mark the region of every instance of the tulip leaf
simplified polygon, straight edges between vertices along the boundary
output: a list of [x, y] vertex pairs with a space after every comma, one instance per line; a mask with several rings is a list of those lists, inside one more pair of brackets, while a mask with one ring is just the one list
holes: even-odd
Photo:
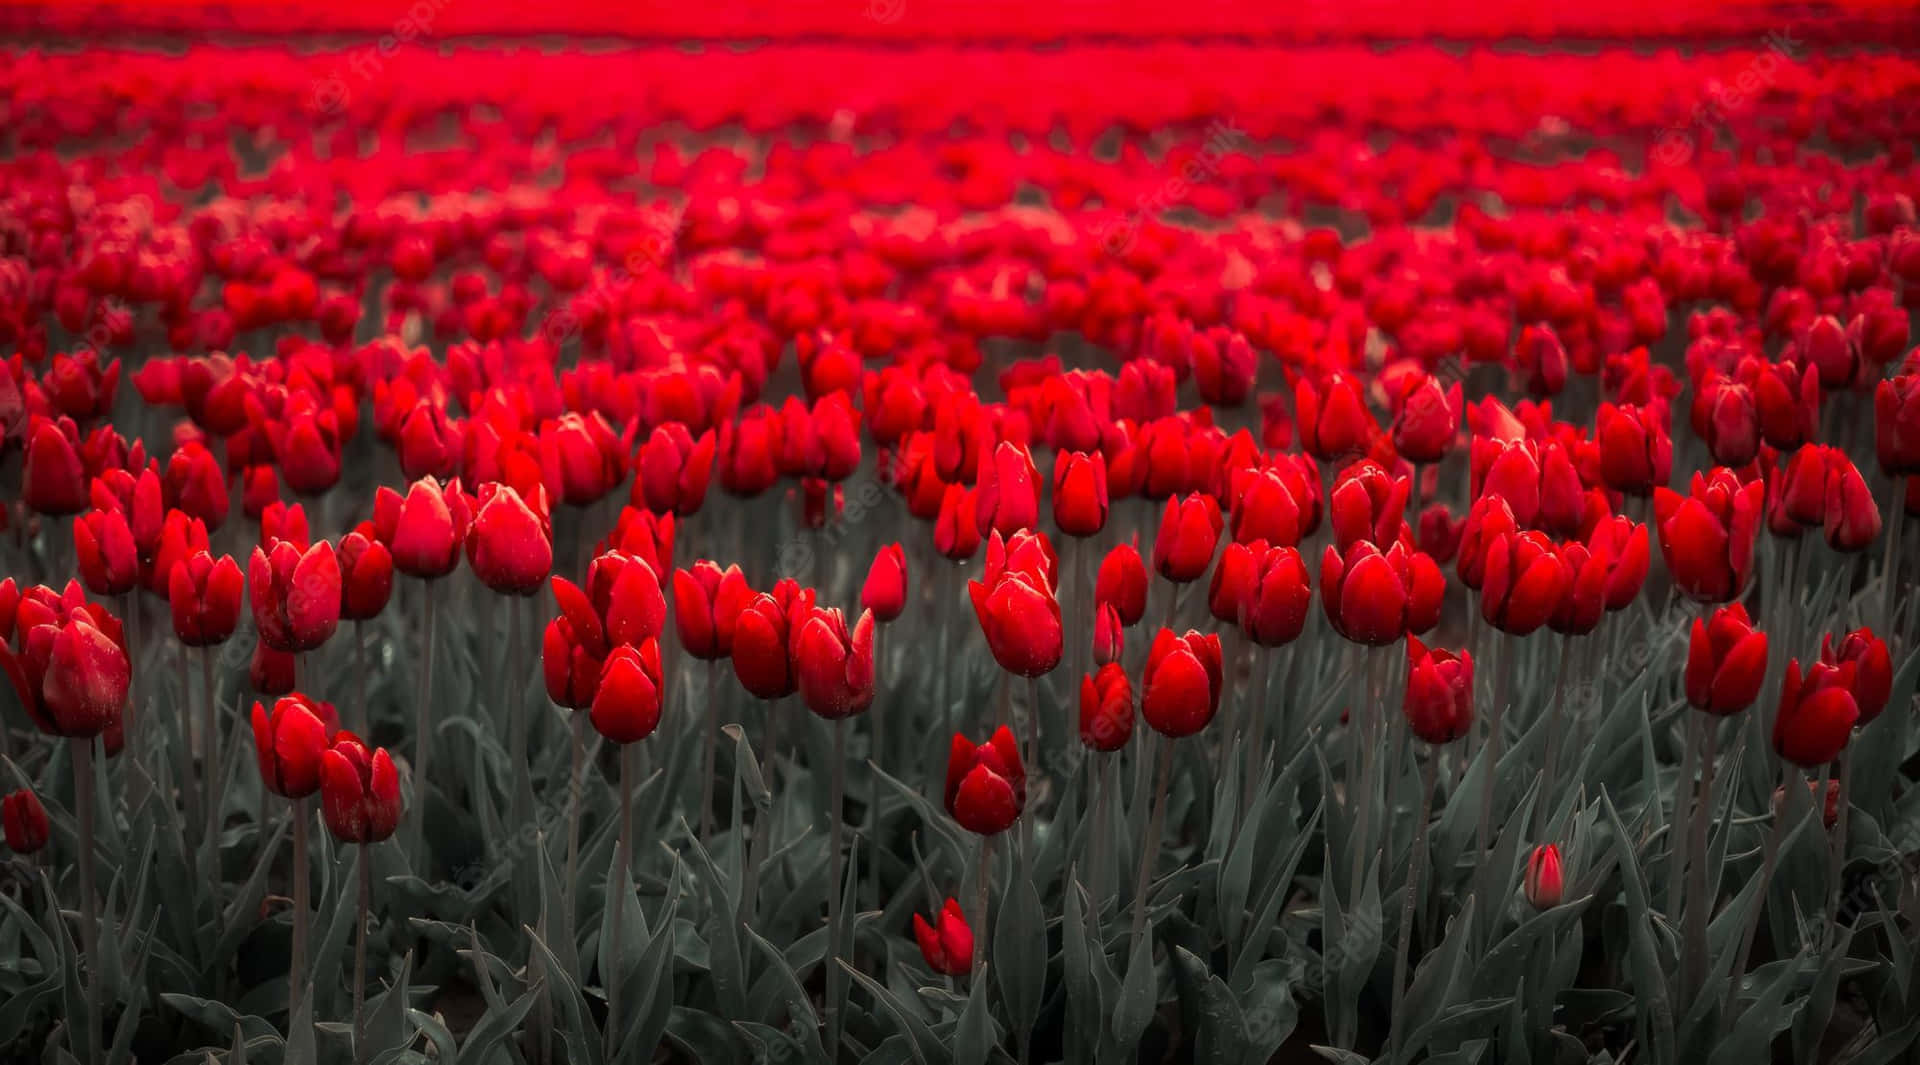
[[810, 995], [781, 951], [749, 927], [746, 931], [753, 948], [764, 958], [764, 977], [784, 1000], [790, 1021], [808, 1051], [808, 1060], [818, 1060], [825, 1055], [819, 1040], [820, 1023]]
[[524, 992], [510, 1004], [489, 1008], [468, 1032], [465, 1043], [459, 1048], [458, 1065], [486, 1065], [501, 1041], [520, 1028], [524, 1019], [542, 995], [542, 990], [536, 986]]
[[860, 986], [867, 990], [877, 1003], [895, 1019], [907, 1036], [914, 1060], [921, 1065], [945, 1065], [950, 1059], [947, 1049], [934, 1035], [920, 1015], [904, 1003], [883, 985], [842, 959], [840, 964]]
[[1629, 962], [1638, 1009], [1641, 1040], [1652, 1046], [1657, 1061], [1674, 1061], [1675, 1043], [1674, 1021], [1665, 974], [1655, 943], [1646, 888], [1630, 836], [1622, 824], [1610, 797], [1603, 790], [1602, 803], [1609, 821], [1626, 899], [1628, 926]]
[[999, 1035], [987, 1004], [987, 974], [991, 966], [984, 963], [970, 980], [967, 1000], [955, 1026], [953, 1037], [953, 1053], [954, 1065], [984, 1065], [999, 1042]]
[[1293, 988], [1301, 973], [1296, 960], [1267, 959], [1258, 963], [1249, 970], [1246, 990], [1236, 993], [1242, 1015], [1247, 1046], [1243, 1060], [1251, 1065], [1265, 1065], [1294, 1031], [1298, 1023], [1299, 1009]]
[[376, 1054], [383, 1054], [408, 1045], [412, 1040], [412, 1033], [406, 1030], [406, 1017], [412, 957], [410, 952], [402, 958], [399, 971], [394, 981], [387, 989], [369, 997], [366, 1004], [367, 1018], [366, 1032], [369, 1044]]
[[528, 939], [535, 954], [541, 961], [544, 978], [551, 986], [549, 994], [557, 1009], [556, 1028], [563, 1038], [567, 1051], [566, 1060], [572, 1065], [599, 1065], [603, 1061], [602, 1044], [587, 1003], [571, 973], [533, 928], [523, 926], [523, 933]]
[[993, 956], [995, 960], [995, 981], [1010, 1022], [1016, 1032], [1030, 1034], [1040, 1012], [1048, 963], [1048, 940], [1045, 914], [1036, 888], [1031, 878], [1017, 875], [1010, 878], [993, 933]]
[[1427, 954], [1415, 969], [1399, 1015], [1392, 1020], [1396, 1026], [1404, 1025], [1409, 1035], [1404, 1045], [1413, 1051], [1425, 1046], [1451, 1009], [1457, 1005], [1456, 998], [1469, 992], [1471, 983], [1463, 977], [1462, 967], [1467, 963], [1470, 944], [1473, 938], [1479, 900], [1469, 897], [1458, 916], [1447, 924], [1438, 947]]
[[1182, 1003], [1182, 1016], [1198, 1026], [1194, 1053], [1196, 1062], [1218, 1065], [1240, 1065], [1247, 1049], [1247, 1035], [1245, 1019], [1236, 1000], [1223, 980], [1209, 971], [1207, 965], [1182, 946], [1172, 947], [1172, 967]]
[[1119, 997], [1112, 1019], [1112, 1030], [1122, 1052], [1131, 1057], [1140, 1039], [1158, 1006], [1158, 983], [1153, 954], [1153, 939], [1150, 930], [1134, 938]]

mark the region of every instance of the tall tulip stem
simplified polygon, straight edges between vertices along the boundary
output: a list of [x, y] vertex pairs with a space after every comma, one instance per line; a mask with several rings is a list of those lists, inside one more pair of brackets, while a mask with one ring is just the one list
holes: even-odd
[[[866, 814], [866, 825], [869, 838], [869, 856], [868, 869], [876, 908], [885, 908], [880, 879], [881, 807], [882, 792], [878, 766], [887, 759], [884, 726], [886, 718], [883, 710], [876, 706], [865, 715], [871, 723], [871, 732], [868, 806]], [[884, 626], [876, 624], [874, 628], [874, 659], [877, 667], [882, 657], [882, 634]]]
[[70, 741], [75, 780], [75, 807], [78, 837], [78, 871], [80, 883], [82, 948], [88, 968], [86, 988], [87, 1016], [83, 1021], [86, 1030], [85, 1047], [86, 1060], [93, 1065], [98, 1065], [100, 1054], [101, 989], [100, 984], [103, 962], [98, 952], [99, 922], [95, 884], [94, 828], [95, 808], [94, 737], [74, 737]]
[[833, 720], [833, 751], [830, 777], [829, 876], [826, 889], [828, 914], [827, 977], [829, 992], [826, 1005], [827, 1055], [829, 1061], [837, 1061], [840, 1026], [838, 1016], [839, 998], [833, 991], [841, 981], [835, 975], [839, 970], [837, 952], [841, 939], [843, 866], [845, 782], [845, 744], [846, 718]]
[[716, 658], [709, 661], [706, 681], [707, 708], [703, 749], [703, 780], [700, 804], [700, 837], [703, 847], [710, 842], [713, 822], [713, 797], [717, 767], [717, 752], [720, 727], [719, 686], [719, 666], [722, 659]]
[[988, 926], [987, 919], [991, 878], [991, 855], [993, 836], [983, 835], [981, 839], [975, 891], [975, 904], [973, 916], [974, 927], [980, 930], [973, 936], [973, 952], [970, 970], [974, 980], [982, 979]]
[[1130, 942], [1136, 946], [1146, 927], [1147, 915], [1147, 897], [1161, 836], [1170, 786], [1174, 739], [1162, 737], [1159, 741], [1158, 765], [1153, 803], [1146, 833], [1142, 840], [1140, 859], [1136, 882]]
[[219, 841], [224, 788], [225, 764], [219, 727], [213, 663], [214, 651], [213, 647], [202, 647], [200, 652], [204, 702], [202, 715], [206, 809], [204, 842], [206, 846], [214, 911], [220, 912], [221, 874]]
[[1397, 1022], [1403, 1016], [1401, 1006], [1405, 996], [1416, 897], [1427, 860], [1429, 829], [1439, 751], [1434, 749], [1423, 765], [1420, 814], [1416, 823], [1405, 893], [1402, 900], [1401, 917], [1392, 989], [1391, 1028], [1392, 1049], [1388, 1060], [1398, 1060], [1406, 1026]]
[[571, 764], [568, 791], [568, 816], [566, 870], [566, 904], [570, 923], [575, 913], [577, 892], [575, 887], [577, 876], [586, 753], [585, 732], [588, 722], [587, 711], [575, 709], [570, 717], [571, 747]]
[[310, 888], [309, 861], [309, 820], [308, 797], [293, 799], [292, 808], [293, 865], [292, 872], [293, 906], [292, 939], [289, 973], [289, 1035], [298, 1016], [303, 986], [307, 978], [307, 962], [309, 931]]
[[362, 844], [358, 857], [358, 892], [353, 983], [353, 1046], [356, 1065], [366, 1065], [368, 1051], [364, 1013], [367, 927], [370, 917], [371, 887], [371, 859], [370, 844]]
[[420, 666], [414, 735], [415, 748], [413, 761], [414, 795], [412, 809], [411, 842], [416, 849], [425, 846], [425, 818], [429, 785], [429, 758], [433, 746], [430, 733], [432, 724], [431, 705], [435, 640], [435, 597], [432, 582], [422, 581], [423, 605], [422, 643], [423, 651]]
[[1707, 946], [1708, 917], [1711, 906], [1707, 883], [1707, 844], [1708, 824], [1711, 819], [1719, 721], [1710, 717], [1700, 723], [1701, 743], [1701, 780], [1689, 823], [1691, 865], [1686, 874], [1686, 905], [1683, 924], [1683, 975], [1688, 993], [1693, 994], [1702, 988], [1708, 963]]
[[616, 892], [626, 890], [624, 886], [631, 871], [632, 849], [632, 799], [633, 779], [637, 772], [636, 746], [630, 743], [622, 746], [620, 751], [619, 814], [619, 832], [615, 874], [608, 886], [607, 905], [611, 906], [611, 934], [614, 946], [606, 954], [616, 960], [604, 976], [608, 995], [607, 1008], [606, 1051], [610, 1059], [618, 1047], [617, 1041], [621, 1023], [621, 987], [619, 958], [623, 936], [623, 916], [626, 899], [617, 897]]

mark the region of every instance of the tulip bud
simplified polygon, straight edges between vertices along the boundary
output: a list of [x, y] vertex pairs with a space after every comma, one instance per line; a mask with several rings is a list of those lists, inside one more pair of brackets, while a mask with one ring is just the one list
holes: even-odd
[[1010, 568], [994, 574], [989, 566], [988, 583], [968, 581], [968, 589], [974, 609], [995, 660], [1010, 673], [1031, 678], [1050, 672], [1062, 658], [1064, 640], [1060, 606], [1047, 582], [1028, 571]]
[[1742, 711], [1756, 699], [1766, 675], [1768, 644], [1766, 635], [1753, 627], [1743, 605], [1736, 602], [1715, 612], [1709, 620], [1696, 619], [1692, 627], [1683, 683], [1689, 703], [1697, 709], [1724, 716]]
[[332, 835], [342, 843], [374, 844], [390, 838], [400, 821], [402, 797], [397, 772], [385, 747], [369, 751], [363, 742], [349, 733], [342, 733], [323, 755], [320, 787], [323, 817]]
[[676, 629], [683, 647], [695, 658], [710, 661], [732, 655], [735, 624], [739, 614], [754, 595], [737, 565], [722, 570], [715, 562], [700, 560], [690, 569], [676, 571], [673, 580]]
[[1291, 642], [1303, 632], [1311, 600], [1310, 578], [1298, 551], [1292, 547], [1268, 547], [1257, 544], [1252, 547], [1251, 585], [1241, 603], [1237, 622], [1253, 642], [1264, 647], [1277, 647]]
[[1076, 452], [1061, 452], [1056, 457], [1053, 476], [1053, 513], [1057, 525], [1067, 535], [1084, 538], [1096, 535], [1105, 527], [1110, 507], [1106, 460], [1100, 452], [1096, 451], [1090, 455]]
[[954, 561], [964, 561], [971, 558], [978, 549], [982, 535], [976, 520], [975, 493], [960, 484], [948, 484], [944, 490], [934, 528], [934, 544], [940, 555]]
[[898, 542], [881, 547], [876, 553], [862, 588], [861, 606], [872, 612], [877, 621], [888, 622], [895, 620], [904, 610], [907, 594], [907, 572], [903, 549]]
[[1168, 580], [1178, 583], [1192, 582], [1204, 573], [1212, 560], [1224, 523], [1218, 504], [1211, 497], [1195, 492], [1182, 499], [1168, 498], [1153, 549], [1154, 569]]
[[35, 415], [30, 422], [21, 477], [21, 499], [36, 513], [49, 516], [75, 514], [86, 508], [88, 500], [88, 479], [79, 451], [78, 432], [71, 420], [63, 417], [57, 420]]
[[1561, 856], [1556, 844], [1544, 844], [1536, 847], [1529, 856], [1525, 873], [1524, 892], [1528, 901], [1535, 909], [1542, 910], [1550, 909], [1561, 904], [1564, 888]]
[[1451, 451], [1458, 433], [1463, 408], [1462, 386], [1457, 381], [1444, 391], [1434, 377], [1422, 371], [1410, 376], [1398, 397], [1391, 432], [1395, 451], [1408, 462], [1422, 464], [1438, 462]]
[[1321, 572], [1322, 603], [1330, 622], [1341, 635], [1356, 642], [1379, 646], [1393, 643], [1403, 635], [1428, 631], [1437, 623], [1446, 581], [1435, 563], [1424, 554], [1409, 551], [1396, 541], [1383, 556], [1372, 543], [1360, 541], [1343, 557], [1329, 545], [1323, 556]]
[[1390, 476], [1375, 463], [1364, 459], [1343, 471], [1329, 499], [1329, 513], [1335, 536], [1335, 545], [1343, 554], [1355, 541], [1366, 540], [1376, 545], [1391, 544], [1400, 536], [1405, 508], [1411, 488], [1410, 478]]
[[657, 513], [671, 513], [684, 517], [697, 512], [702, 505], [710, 481], [716, 446], [715, 434], [707, 429], [696, 441], [684, 423], [673, 421], [655, 427], [635, 457], [636, 476], [631, 493], [631, 501]]
[[229, 510], [229, 495], [226, 481], [218, 460], [204, 445], [191, 443], [174, 452], [168, 463], [163, 483], [164, 495], [167, 506], [187, 513], [201, 520], [209, 531], [216, 531], [225, 523]]
[[385, 608], [391, 595], [393, 564], [391, 555], [386, 545], [377, 539], [370, 523], [363, 522], [359, 527], [342, 537], [335, 556], [342, 573], [340, 615], [344, 620], [365, 621], [378, 616]]
[[1803, 768], [1816, 768], [1832, 762], [1844, 748], [1861, 714], [1852, 689], [1857, 666], [1851, 662], [1835, 665], [1817, 661], [1804, 675], [1798, 659], [1791, 660], [1783, 686], [1772, 739], [1777, 755]]
[[49, 818], [42, 803], [30, 788], [21, 788], [8, 794], [0, 802], [0, 822], [4, 827], [4, 836], [7, 846], [16, 853], [25, 856], [37, 852], [47, 844], [50, 834]]
[[1141, 711], [1148, 724], [1163, 735], [1175, 739], [1192, 735], [1204, 728], [1217, 713], [1223, 680], [1222, 655], [1219, 636], [1191, 631], [1177, 638], [1170, 629], [1161, 629], [1151, 645], [1143, 673]]
[[137, 585], [140, 571], [138, 551], [126, 516], [117, 510], [95, 510], [88, 511], [75, 520], [73, 527], [76, 559], [82, 579], [89, 591], [98, 596], [122, 595]]
[[1473, 660], [1471, 654], [1464, 651], [1458, 655], [1436, 648], [1430, 649], [1415, 637], [1409, 637], [1407, 644], [1408, 671], [1403, 710], [1412, 732], [1423, 741], [1437, 746], [1464, 737], [1471, 727], [1473, 710]]
[[1334, 372], [1318, 384], [1303, 375], [1295, 385], [1296, 422], [1303, 447], [1318, 461], [1330, 461], [1351, 455], [1365, 454], [1378, 427], [1366, 407], [1360, 384], [1348, 374]]
[[987, 742], [975, 745], [960, 734], [955, 734], [950, 749], [945, 788], [944, 806], [962, 828], [980, 835], [995, 835], [1009, 828], [1022, 812], [1026, 797], [1026, 774], [1013, 732], [1002, 725]]
[[[501, 594], [528, 596], [543, 587], [551, 571], [553, 559], [552, 538], [542, 498], [531, 508], [511, 486], [495, 483], [481, 485], [479, 501], [465, 545], [470, 567], [485, 586]], [[544, 490], [535, 488], [536, 496]]]
[[1876, 718], [1886, 706], [1891, 696], [1893, 675], [1890, 654], [1886, 645], [1870, 628], [1862, 628], [1846, 634], [1836, 646], [1831, 634], [1823, 637], [1821, 663], [1838, 668], [1849, 667], [1853, 670], [1850, 686], [1859, 714], [1858, 725], [1864, 726]]
[[18, 654], [0, 644], [0, 672], [5, 672], [29, 717], [42, 732], [57, 736], [87, 738], [116, 729], [126, 702], [131, 667], [123, 643], [120, 621], [102, 606], [86, 603], [78, 582], [72, 582], [58, 595], [44, 586], [29, 589], [12, 609], [11, 629]]
[[970, 970], [974, 945], [974, 934], [966, 922], [957, 902], [949, 896], [936, 919], [937, 924], [931, 924], [919, 914], [914, 915], [914, 932], [924, 960], [933, 971], [946, 975], [964, 975]]
[[1711, 478], [1696, 472], [1687, 497], [1663, 488], [1655, 490], [1654, 504], [1661, 549], [1676, 583], [1686, 596], [1704, 604], [1729, 602], [1745, 588], [1750, 572], [1764, 489], [1758, 481], [1742, 486], [1731, 470], [1716, 467]]
[[1097, 571], [1095, 596], [1097, 602], [1112, 604], [1124, 625], [1129, 627], [1137, 623], [1144, 614], [1146, 597], [1147, 577], [1144, 563], [1137, 549], [1131, 543], [1121, 543], [1112, 548], [1103, 559]]
[[1122, 656], [1124, 641], [1124, 628], [1117, 610], [1112, 604], [1102, 602], [1096, 606], [1096, 620], [1093, 641], [1093, 657], [1096, 667], [1119, 662]]
[[298, 694], [290, 694], [277, 700], [270, 714], [262, 703], [255, 702], [252, 713], [252, 725], [257, 763], [264, 786], [276, 794], [295, 799], [310, 795], [321, 787], [321, 763], [331, 735], [339, 723], [331, 704], [320, 703]]
[[204, 550], [175, 565], [169, 584], [169, 600], [175, 634], [186, 647], [202, 647], [222, 643], [230, 637], [237, 626], [245, 580], [231, 556], [223, 555], [216, 561]]
[[[1902, 476], [1920, 473], [1920, 373], [1904, 371], [1876, 385], [1874, 398], [1876, 455], [1882, 470], [1890, 476]], [[1909, 359], [1906, 365], [1912, 365], [1914, 360]]]
[[732, 655], [735, 674], [745, 688], [758, 698], [769, 700], [780, 699], [797, 691], [799, 681], [795, 655], [795, 631], [814, 611], [814, 592], [810, 589], [802, 590], [795, 581], [789, 579], [780, 581], [772, 594], [763, 593], [755, 596], [740, 612], [735, 622]]
[[842, 612], [838, 608], [816, 609], [796, 634], [796, 659], [799, 691], [809, 710], [831, 721], [864, 712], [873, 700], [875, 680], [873, 614], [864, 610], [849, 634]]
[[262, 641], [277, 650], [299, 653], [322, 645], [337, 629], [342, 595], [340, 569], [331, 544], [323, 540], [302, 553], [285, 541], [274, 544], [270, 553], [256, 546], [249, 564], [248, 583], [253, 615]]
[[663, 691], [663, 680], [657, 639], [648, 636], [637, 648], [630, 643], [616, 646], [603, 665], [590, 711], [592, 725], [603, 737], [617, 744], [628, 744], [649, 736], [659, 724]]
[[451, 573], [460, 559], [460, 548], [468, 529], [466, 502], [457, 480], [444, 487], [430, 477], [414, 481], [404, 499], [384, 486], [377, 492], [374, 523], [380, 540], [387, 545], [395, 568], [407, 575], [433, 580]]
[[1482, 619], [1502, 631], [1514, 635], [1527, 635], [1542, 626], [1552, 616], [1566, 594], [1570, 578], [1565, 561], [1543, 534], [1534, 532], [1498, 536], [1487, 548], [1481, 600]]

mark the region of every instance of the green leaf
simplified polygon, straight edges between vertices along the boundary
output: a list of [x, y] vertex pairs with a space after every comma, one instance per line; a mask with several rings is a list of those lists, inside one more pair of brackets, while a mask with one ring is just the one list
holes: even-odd
[[405, 1024], [412, 956], [410, 951], [402, 960], [401, 968], [394, 982], [387, 990], [372, 997], [367, 1004], [367, 1039], [373, 1054], [382, 1054], [411, 1044], [412, 1036]]
[[999, 1036], [987, 1005], [986, 982], [988, 965], [983, 963], [980, 970], [972, 976], [966, 1003], [954, 1029], [954, 1065], [984, 1065], [999, 1041]]
[[519, 1030], [524, 1019], [541, 995], [540, 989], [534, 988], [524, 992], [510, 1004], [500, 1008], [489, 1008], [468, 1033], [466, 1041], [459, 1049], [458, 1065], [486, 1065], [494, 1049], [509, 1035]]
[[790, 1020], [797, 1030], [811, 1060], [817, 1060], [825, 1056], [819, 1040], [820, 1023], [812, 1003], [812, 998], [781, 951], [749, 927], [746, 931], [752, 945], [764, 959], [764, 973], [784, 999]]
[[1150, 930], [1134, 938], [1118, 1003], [1113, 1015], [1112, 1029], [1122, 1051], [1130, 1057], [1158, 1007], [1158, 982], [1153, 956], [1153, 939]]
[[1798, 981], [1800, 964], [1806, 953], [1804, 949], [1792, 958], [1772, 966], [1773, 976], [1765, 984], [1755, 1002], [1740, 1017], [1739, 1022], [1728, 1025], [1713, 1050], [1708, 1065], [1739, 1065], [1770, 1059], [1769, 1048], [1775, 1036], [1792, 1021], [1795, 1012], [1781, 1009], [1788, 995]]
[[1270, 959], [1251, 967], [1247, 990], [1239, 993], [1239, 1004], [1243, 1016], [1248, 1049], [1244, 1059], [1250, 1065], [1265, 1065], [1293, 1032], [1298, 1023], [1298, 1010], [1293, 987], [1300, 974], [1299, 964], [1290, 960]]
[[1015, 1032], [1031, 1033], [1040, 1012], [1048, 961], [1048, 941], [1045, 916], [1037, 890], [1031, 878], [1014, 875], [1010, 880], [994, 930], [993, 951], [995, 962], [995, 981]]
[[[1405, 998], [1401, 1014], [1393, 1023], [1406, 1025], [1410, 1034], [1404, 1045], [1408, 1050], [1419, 1050], [1433, 1037], [1435, 1028], [1442, 1023], [1447, 1013], [1468, 990], [1469, 984], [1461, 970], [1465, 963], [1468, 946], [1473, 939], [1478, 900], [1470, 898], [1456, 918], [1449, 922], [1438, 947], [1423, 958], [1415, 970]], [[1539, 1023], [1547, 1023], [1551, 1018], [1542, 1018]]]
[[600, 1065], [603, 1059], [601, 1039], [585, 999], [569, 971], [533, 928], [522, 926], [536, 955], [543, 961], [544, 980], [551, 985], [550, 993], [558, 1012], [556, 1026], [562, 1035], [566, 1046], [569, 1065]]
[[1663, 966], [1655, 943], [1646, 888], [1630, 836], [1620, 821], [1610, 797], [1602, 791], [1602, 804], [1610, 825], [1626, 900], [1629, 935], [1629, 959], [1638, 1010], [1642, 1040], [1652, 1045], [1655, 1061], [1673, 1061], [1675, 1052], [1674, 1020]]
[[1172, 956], [1172, 968], [1181, 993], [1183, 1022], [1198, 1025], [1194, 1060], [1205, 1065], [1240, 1065], [1248, 1047], [1245, 1019], [1234, 997], [1224, 981], [1210, 972], [1204, 962], [1183, 947], [1174, 946]]
[[908, 1037], [914, 1060], [921, 1065], [944, 1065], [950, 1059], [947, 1049], [934, 1035], [918, 1012], [903, 1003], [884, 986], [843, 960], [839, 963], [859, 985], [868, 991], [879, 1005], [897, 1022]]

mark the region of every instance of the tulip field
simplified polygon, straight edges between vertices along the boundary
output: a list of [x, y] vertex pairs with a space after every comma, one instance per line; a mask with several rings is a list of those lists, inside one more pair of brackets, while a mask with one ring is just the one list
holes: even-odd
[[39, 3], [0, 7], [0, 1062], [54, 1065], [1111, 1065], [1614, 1065], [1896, 1065], [1920, 1060], [1920, 160], [1920, 11], [1876, 0], [1804, 8], [1699, 0], [1596, 8], [1072, 4], [900, 0], [693, 7], [495, 0]]

